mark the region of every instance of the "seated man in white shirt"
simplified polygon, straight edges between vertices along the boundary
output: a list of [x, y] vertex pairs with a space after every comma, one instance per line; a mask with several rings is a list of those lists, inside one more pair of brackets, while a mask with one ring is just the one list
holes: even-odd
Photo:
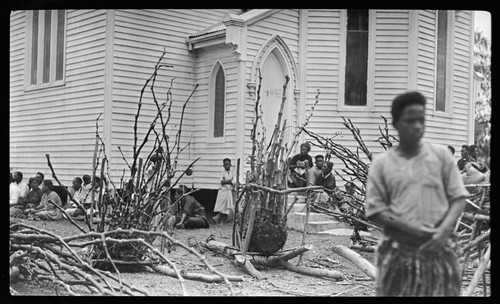
[[13, 175], [14, 174], [10, 173], [10, 178], [9, 197], [9, 204], [11, 207], [16, 205], [19, 199], [20, 193], [21, 193], [19, 188], [13, 177]]
[[17, 184], [18, 187], [20, 191], [20, 197], [21, 199], [25, 199], [29, 191], [29, 187], [27, 183], [23, 181], [22, 182], [23, 176], [22, 172], [18, 171], [15, 171], [13, 175], [14, 180]]

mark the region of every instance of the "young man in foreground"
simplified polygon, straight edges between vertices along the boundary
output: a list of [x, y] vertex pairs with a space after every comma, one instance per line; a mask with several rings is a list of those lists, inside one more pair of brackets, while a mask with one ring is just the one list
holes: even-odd
[[378, 271], [377, 280], [377, 294], [381, 296], [458, 296], [460, 292], [461, 279], [452, 237], [457, 220], [464, 209], [468, 195], [456, 165], [446, 146], [441, 146], [421, 141], [425, 128], [425, 97], [417, 92], [408, 92], [396, 97], [393, 102], [391, 112], [393, 119], [393, 124], [399, 135], [400, 144], [375, 158], [370, 167], [367, 185], [366, 204], [366, 215], [374, 222], [383, 227], [384, 234], [379, 243], [377, 250], [376, 266]]

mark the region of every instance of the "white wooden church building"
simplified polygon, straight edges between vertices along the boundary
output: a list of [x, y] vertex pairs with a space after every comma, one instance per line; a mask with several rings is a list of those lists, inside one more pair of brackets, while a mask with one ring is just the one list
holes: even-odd
[[[179, 123], [182, 105], [197, 84], [198, 88], [187, 105], [183, 125], [183, 145], [190, 143], [178, 161], [181, 168], [200, 156], [191, 176], [182, 181], [197, 188], [215, 189], [219, 186], [218, 174], [222, 169], [222, 159], [229, 156], [233, 161], [233, 169], [240, 158], [242, 178], [248, 167], [245, 161], [251, 153], [250, 135], [258, 84], [257, 70], [262, 72], [261, 100], [266, 130], [273, 130], [285, 75], [290, 77], [284, 116], [291, 127], [289, 134], [305, 121], [319, 89], [320, 98], [307, 128], [326, 137], [342, 131], [336, 140], [353, 149], [357, 144], [342, 123], [341, 116], [352, 119], [372, 153], [382, 152], [382, 147], [375, 141], [379, 136], [378, 126], [383, 126], [382, 115], [390, 119], [390, 105], [395, 96], [408, 90], [419, 90], [428, 99], [426, 140], [455, 147], [459, 152], [461, 144], [472, 143], [474, 107], [473, 36], [473, 11], [304, 9], [183, 9], [156, 9], [152, 10], [64, 10], [12, 11], [10, 17], [10, 117], [9, 126], [10, 168], [22, 171], [26, 179], [40, 170], [51, 178], [44, 154], [50, 154], [55, 170], [63, 183], [70, 185], [73, 177], [91, 173], [96, 127], [96, 121], [105, 145], [112, 177], [118, 182], [126, 165], [118, 146], [127, 158], [132, 156], [134, 118], [141, 90], [164, 49], [166, 54], [162, 62], [174, 67], [160, 70], [155, 86], [157, 98], [163, 101], [172, 81], [173, 126]], [[150, 91], [145, 91], [138, 130], [139, 140], [145, 135], [157, 111]], [[334, 160], [336, 170], [343, 168], [339, 160]], [[313, 149], [311, 156], [325, 152]]]

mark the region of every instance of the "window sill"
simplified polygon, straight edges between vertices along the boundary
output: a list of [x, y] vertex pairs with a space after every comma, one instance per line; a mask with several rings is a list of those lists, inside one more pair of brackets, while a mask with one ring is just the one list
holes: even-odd
[[225, 143], [225, 137], [215, 138], [211, 137], [207, 137], [207, 143], [210, 144], [216, 144]]
[[38, 85], [34, 85], [26, 86], [24, 90], [25, 92], [29, 92], [34, 91], [47, 89], [52, 88], [56, 88], [65, 86], [65, 81], [56, 81], [58, 82], [47, 83]]
[[452, 114], [448, 112], [436, 111], [435, 109], [432, 114], [434, 116], [432, 117], [447, 118], [452, 118]]

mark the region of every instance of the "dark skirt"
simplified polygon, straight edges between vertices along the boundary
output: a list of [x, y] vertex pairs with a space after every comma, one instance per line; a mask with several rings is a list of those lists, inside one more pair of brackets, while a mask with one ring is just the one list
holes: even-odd
[[457, 255], [454, 249], [454, 244], [451, 240], [443, 249], [437, 252], [421, 251], [417, 247], [401, 243], [389, 238], [384, 238], [381, 242], [377, 249], [376, 264], [378, 272], [376, 281], [377, 295], [380, 296], [459, 296], [461, 285], [461, 279]]

